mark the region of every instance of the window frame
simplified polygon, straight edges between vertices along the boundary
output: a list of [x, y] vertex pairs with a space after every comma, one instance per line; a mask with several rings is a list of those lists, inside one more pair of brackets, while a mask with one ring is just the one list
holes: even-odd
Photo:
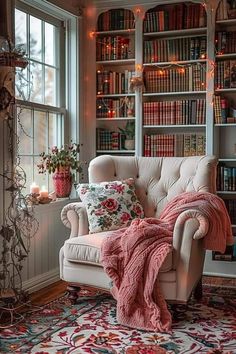
[[57, 86], [60, 93], [60, 107], [52, 106], [28, 101], [18, 100], [15, 102], [23, 108], [30, 109], [46, 110], [50, 112], [57, 112], [64, 115], [64, 120], [63, 139], [65, 144], [67, 144], [72, 140], [78, 143], [79, 141], [79, 120], [80, 115], [79, 88], [79, 34], [79, 17], [72, 14], [51, 4], [42, 2], [41, 0], [16, 0], [15, 4], [15, 8], [31, 14], [33, 16], [37, 17], [40, 15], [44, 21], [48, 22], [54, 25], [56, 23], [61, 25], [63, 22], [63, 31], [60, 31], [59, 42], [60, 40], [60, 45], [64, 42], [65, 53], [64, 54], [64, 58], [60, 58], [60, 69], [65, 74], [59, 77], [60, 82]]

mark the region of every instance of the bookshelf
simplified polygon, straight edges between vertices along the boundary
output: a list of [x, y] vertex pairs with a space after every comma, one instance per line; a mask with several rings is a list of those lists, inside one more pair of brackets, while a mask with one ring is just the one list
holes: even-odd
[[130, 80], [135, 74], [135, 24], [133, 12], [127, 9], [119, 8], [121, 9], [112, 9], [101, 13], [98, 17], [97, 21], [96, 44], [96, 119], [96, 150], [97, 154], [109, 153], [110, 154], [134, 154], [136, 150], [127, 149], [125, 144], [126, 136], [120, 132], [120, 128], [123, 130], [127, 122], [135, 120], [135, 94], [130, 91]]
[[[133, 0], [110, 5], [105, 1], [98, 5], [98, 14], [96, 22], [96, 154], [110, 154], [148, 156], [183, 156], [209, 154], [214, 154], [219, 158], [218, 185], [218, 195], [225, 200], [226, 204], [232, 215], [232, 226], [236, 233], [235, 208], [236, 190], [232, 181], [230, 190], [225, 190], [219, 180], [220, 172], [225, 171], [222, 175], [234, 174], [236, 170], [236, 81], [233, 74], [227, 78], [227, 73], [236, 69], [236, 14], [234, 10], [230, 11], [228, 0], [204, 1], [176, 1], [168, 0], [137, 3]], [[220, 259], [212, 260], [212, 251], [206, 257], [205, 273], [226, 274], [234, 274], [228, 258], [226, 266]], [[135, 120], [135, 148], [131, 149], [124, 149], [124, 137], [118, 128], [124, 128], [128, 120]], [[142, 89], [130, 91], [129, 81], [137, 77], [142, 78], [144, 85]], [[119, 4], [125, 9], [118, 8]], [[124, 44], [126, 48], [121, 49]]]
[[[232, 1], [221, 0], [216, 11], [215, 32], [215, 66], [214, 87], [215, 91], [214, 104], [214, 136], [215, 152], [219, 158], [217, 181], [217, 194], [224, 200], [230, 216], [234, 233], [236, 236], [236, 224], [235, 220], [236, 210], [236, 142], [235, 138], [236, 134], [236, 44], [236, 3]], [[236, 261], [236, 246], [227, 249], [225, 255], [212, 254], [212, 259], [216, 261]]]
[[145, 90], [143, 97], [143, 156], [187, 156], [205, 153], [206, 106], [207, 34], [205, 8], [200, 4], [188, 2], [181, 2], [173, 4], [161, 4], [149, 9], [145, 13], [143, 27], [143, 59]]

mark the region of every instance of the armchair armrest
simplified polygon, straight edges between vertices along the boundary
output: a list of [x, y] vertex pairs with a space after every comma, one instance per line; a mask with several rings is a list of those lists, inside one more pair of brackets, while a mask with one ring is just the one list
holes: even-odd
[[178, 284], [176, 291], [176, 299], [179, 301], [186, 301], [188, 298], [193, 286], [196, 285], [201, 277], [203, 269], [205, 255], [205, 251], [203, 243], [203, 238], [207, 235], [209, 228], [209, 222], [206, 216], [198, 210], [190, 209], [181, 213], [178, 217], [175, 224], [173, 235], [173, 267], [176, 271], [176, 284]]
[[61, 212], [61, 219], [64, 225], [69, 228], [71, 229], [70, 238], [73, 237], [82, 235], [87, 234], [89, 233], [88, 220], [86, 209], [82, 202], [77, 202], [75, 203], [70, 203], [65, 206], [64, 207]]
[[178, 262], [181, 251], [181, 248], [189, 251], [189, 256], [191, 252], [191, 245], [193, 240], [198, 240], [202, 238], [207, 234], [209, 227], [209, 222], [205, 215], [198, 210], [190, 209], [183, 212], [177, 217], [176, 222], [174, 227], [173, 238], [174, 260], [174, 267]]

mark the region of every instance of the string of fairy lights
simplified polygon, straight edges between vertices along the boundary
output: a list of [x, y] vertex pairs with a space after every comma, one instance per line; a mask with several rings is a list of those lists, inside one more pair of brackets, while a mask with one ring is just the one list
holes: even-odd
[[[207, 99], [211, 100], [209, 104], [213, 105], [213, 91], [206, 87], [207, 80], [214, 78], [216, 66], [215, 60], [207, 58], [207, 54], [203, 52], [200, 56], [200, 61], [196, 60], [191, 60], [191, 62], [174, 60], [169, 62], [155, 62], [140, 64], [135, 64], [135, 76], [131, 78], [130, 77], [129, 88], [132, 87], [133, 91], [140, 90], [144, 89], [143, 73], [151, 69], [148, 68], [155, 68], [158, 72], [159, 75], [164, 75], [166, 70], [174, 68], [179, 68], [178, 73], [184, 75], [187, 69], [193, 65], [200, 67], [206, 74], [204, 81], [201, 82], [202, 89], [207, 89], [208, 94]], [[133, 28], [129, 29], [125, 29], [121, 31], [124, 35], [128, 36], [134, 33], [134, 29], [138, 18], [144, 20], [144, 11], [138, 7], [134, 9], [135, 17], [133, 21]], [[102, 46], [105, 45], [107, 50], [114, 50], [111, 44], [105, 43], [99, 39], [101, 34], [105, 36], [109, 31], [105, 32], [107, 33], [92, 31], [94, 32], [90, 32], [90, 38], [96, 38], [96, 43]], [[212, 1], [203, 1], [199, 2], [210, 16], [213, 25], [213, 13], [216, 8], [216, 4]], [[112, 117], [112, 112], [111, 107], [107, 104], [102, 96], [101, 92], [98, 92], [97, 97], [102, 97], [97, 108], [100, 109], [105, 108]], [[128, 93], [125, 97], [120, 99], [120, 103], [116, 110], [120, 110], [128, 101]], [[129, 38], [123, 42], [121, 40], [121, 49], [129, 45]], [[106, 60], [100, 62], [102, 71], [103, 69], [103, 64], [105, 64]], [[214, 58], [215, 58], [216, 53], [215, 51]], [[217, 54], [220, 55], [219, 51]]]

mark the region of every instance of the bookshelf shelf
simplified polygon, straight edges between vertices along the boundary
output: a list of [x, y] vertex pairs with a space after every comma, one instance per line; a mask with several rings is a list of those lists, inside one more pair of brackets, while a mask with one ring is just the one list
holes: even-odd
[[225, 54], [216, 55], [216, 59], [225, 59], [230, 58], [228, 59], [232, 58], [236, 58], [236, 53], [229, 53]]
[[224, 89], [215, 89], [215, 93], [223, 93], [232, 92], [236, 92], [236, 88], [226, 88]]
[[215, 126], [218, 127], [236, 127], [236, 123], [216, 123]]
[[97, 150], [97, 153], [102, 154], [111, 153], [115, 153], [130, 154], [134, 154], [135, 151], [133, 150], [127, 150], [121, 149], [123, 150]]
[[106, 60], [96, 61], [96, 64], [105, 65], [112, 65], [117, 66], [115, 65], [121, 66], [134, 65], [135, 63], [135, 59], [133, 58], [129, 59], [117, 60]]
[[176, 61], [164, 62], [148, 63], [144, 63], [143, 66], [146, 67], [152, 67], [159, 66], [157, 67], [166, 66], [177, 66], [190, 64], [197, 63], [206, 63], [206, 59], [197, 59], [199, 60], [194, 60]]
[[107, 118], [103, 117], [105, 118], [96, 118], [97, 121], [108, 121], [110, 122], [115, 121], [124, 121], [131, 120], [135, 120], [135, 117], [121, 117]]
[[191, 128], [195, 129], [200, 128], [205, 128], [206, 126], [207, 125], [197, 124], [174, 124], [172, 125], [143, 125], [143, 128], [147, 129], [152, 128], [164, 129], [169, 128], [180, 128], [178, 129], [185, 128]]
[[144, 93], [143, 96], [170, 96], [175, 95], [173, 96], [184, 95], [193, 95], [206, 94], [206, 91], [185, 91], [187, 92], [181, 91], [183, 92], [170, 92], [154, 93]]
[[144, 32], [143, 35], [145, 37], [166, 37], [170, 38], [188, 36], [197, 34], [198, 35], [207, 33], [207, 29], [206, 27], [203, 27], [199, 28], [193, 28], [189, 29], [173, 30], [157, 32]]
[[118, 30], [102, 31], [98, 31], [94, 33], [97, 35], [113, 35], [122, 34], [120, 35], [124, 34], [128, 35], [130, 34], [134, 34], [135, 30], [136, 29], [124, 29], [122, 30]]
[[224, 195], [236, 195], [236, 191], [217, 191], [217, 194]]
[[120, 94], [116, 93], [118, 94], [105, 94], [97, 95], [97, 98], [105, 98], [103, 97], [111, 98], [126, 97], [135, 97], [135, 94], [129, 93]]

